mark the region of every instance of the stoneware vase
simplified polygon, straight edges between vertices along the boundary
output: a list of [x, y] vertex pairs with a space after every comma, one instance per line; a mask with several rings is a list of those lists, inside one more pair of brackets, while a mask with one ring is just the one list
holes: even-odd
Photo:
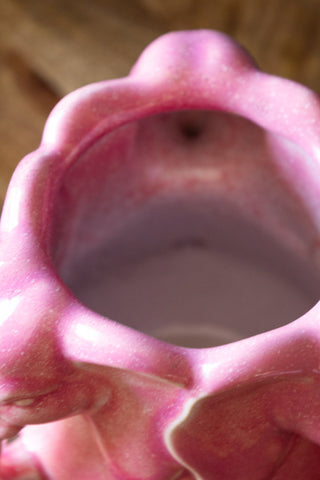
[[320, 480], [320, 307], [318, 303], [320, 280], [320, 102], [316, 94], [294, 82], [262, 73], [244, 50], [225, 35], [209, 31], [168, 33], [151, 44], [143, 53], [127, 78], [89, 85], [69, 95], [58, 104], [48, 119], [40, 148], [23, 159], [13, 176], [2, 212], [0, 266], [0, 437], [2, 441], [1, 480]]

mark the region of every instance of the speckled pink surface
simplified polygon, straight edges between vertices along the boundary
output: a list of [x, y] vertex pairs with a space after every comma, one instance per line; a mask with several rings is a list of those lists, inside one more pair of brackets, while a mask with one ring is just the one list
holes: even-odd
[[[40, 148], [22, 160], [13, 176], [2, 213], [0, 244], [0, 437], [2, 441], [1, 480], [192, 480], [320, 480], [320, 326], [319, 311], [320, 103], [316, 94], [298, 84], [260, 72], [245, 51], [223, 34], [208, 31], [174, 32], [158, 39], [144, 51], [128, 77], [87, 86], [67, 96], [55, 107], [46, 124]], [[164, 252], [182, 251], [182, 268], [192, 249], [217, 251], [229, 258], [240, 257], [294, 284], [295, 291], [305, 293], [296, 318], [289, 308], [287, 320], [281, 306], [260, 308], [242, 332], [243, 340], [214, 347], [193, 348], [167, 343], [151, 336], [157, 328], [145, 307], [142, 325], [134, 314], [143, 300], [143, 291], [134, 295], [133, 307], [124, 299], [127, 317], [123, 322], [104, 311], [117, 296], [123, 278], [128, 279], [130, 271], [119, 272], [137, 258], [149, 260]], [[231, 300], [220, 302], [232, 304], [222, 321], [211, 304], [213, 323], [225, 332], [241, 329], [243, 306]], [[96, 299], [97, 288], [91, 288], [101, 270], [109, 282], [118, 275], [117, 286], [108, 300], [108, 288]], [[198, 319], [194, 312], [184, 325], [197, 331]], [[179, 326], [190, 308], [180, 311]], [[18, 441], [5, 442], [20, 431]], [[195, 282], [181, 302], [191, 296]], [[222, 264], [219, 279], [226, 268]]]

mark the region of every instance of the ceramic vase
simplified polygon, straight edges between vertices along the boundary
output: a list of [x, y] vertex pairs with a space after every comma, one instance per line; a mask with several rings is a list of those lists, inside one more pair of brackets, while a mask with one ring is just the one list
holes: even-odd
[[318, 95], [293, 82], [262, 73], [244, 50], [224, 34], [206, 30], [166, 34], [151, 44], [142, 54], [128, 77], [90, 85], [70, 94], [55, 107], [46, 124], [40, 147], [21, 161], [11, 180], [2, 214], [0, 244], [0, 436], [2, 440], [1, 479], [100, 480], [319, 480], [320, 474], [320, 309], [319, 305], [320, 153], [320, 104]]

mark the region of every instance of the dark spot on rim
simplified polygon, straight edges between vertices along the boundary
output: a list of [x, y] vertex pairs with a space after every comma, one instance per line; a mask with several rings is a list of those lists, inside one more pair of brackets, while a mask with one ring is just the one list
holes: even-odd
[[182, 134], [186, 139], [190, 140], [194, 140], [199, 137], [202, 133], [203, 129], [202, 126], [196, 123], [186, 122], [185, 122], [181, 124], [181, 130]]

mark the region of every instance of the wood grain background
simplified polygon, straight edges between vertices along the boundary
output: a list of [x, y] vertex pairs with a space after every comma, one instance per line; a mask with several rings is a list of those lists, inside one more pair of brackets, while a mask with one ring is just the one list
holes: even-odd
[[37, 147], [46, 117], [56, 102], [68, 92], [87, 83], [125, 75], [143, 48], [156, 37], [170, 30], [181, 29], [209, 28], [221, 30], [231, 35], [249, 50], [263, 70], [302, 82], [320, 93], [320, 0], [0, 0], [0, 201], [1, 205], [11, 175], [15, 166], [24, 155]]

